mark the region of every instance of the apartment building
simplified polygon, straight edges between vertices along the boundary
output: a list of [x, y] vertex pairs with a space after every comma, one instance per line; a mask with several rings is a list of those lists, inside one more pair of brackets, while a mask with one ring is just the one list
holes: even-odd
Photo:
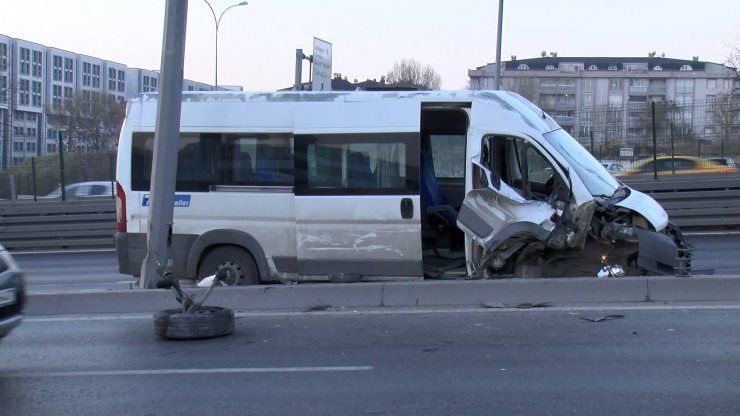
[[[159, 72], [155, 71], [129, 67], [124, 64], [26, 41], [0, 34], [0, 169], [15, 165], [27, 158], [56, 152], [60, 137], [66, 140], [67, 126], [54, 124], [48, 113], [49, 109], [62, 108], [64, 101], [79, 96], [88, 102], [96, 102], [102, 95], [121, 103], [141, 93], [156, 92], [159, 86]], [[183, 91], [200, 91], [213, 89], [211, 85], [184, 79]]]
[[[736, 71], [721, 64], [700, 61], [698, 57], [688, 60], [666, 58], [652, 53], [645, 57], [558, 57], [556, 53], [547, 54], [543, 52], [540, 58], [518, 59], [514, 55], [510, 61], [501, 62], [500, 79], [501, 89], [517, 92], [534, 102], [546, 111], [566, 130], [580, 140], [593, 139], [593, 132], [596, 124], [609, 122], [617, 126], [621, 133], [608, 139], [615, 139], [627, 144], [632, 140], [644, 140], [646, 133], [645, 123], [633, 122], [651, 102], [670, 102], [688, 109], [684, 120], [692, 120], [693, 129], [703, 134], [704, 126], [700, 125], [705, 115], [701, 106], [692, 106], [693, 103], [706, 102], [720, 96], [740, 93], [740, 83]], [[471, 89], [494, 89], [496, 64], [488, 64], [468, 71]], [[610, 120], [597, 120], [588, 108], [621, 109], [625, 110], [608, 112]], [[707, 126], [707, 131], [713, 127]]]

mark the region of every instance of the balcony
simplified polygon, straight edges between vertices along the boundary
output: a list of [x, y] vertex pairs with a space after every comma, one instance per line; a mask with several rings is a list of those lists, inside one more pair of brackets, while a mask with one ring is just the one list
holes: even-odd
[[628, 89], [628, 93], [631, 95], [644, 95], [648, 94], [648, 86], [629, 86]]
[[665, 95], [667, 89], [665, 83], [658, 84], [654, 84], [652, 83], [648, 86], [647, 93], [650, 95]]
[[565, 85], [559, 84], [555, 85], [551, 84], [540, 84], [538, 91], [542, 94], [576, 94], [576, 85]]

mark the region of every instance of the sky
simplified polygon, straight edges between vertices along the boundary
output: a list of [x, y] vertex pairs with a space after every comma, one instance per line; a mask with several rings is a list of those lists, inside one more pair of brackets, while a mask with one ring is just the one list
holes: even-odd
[[[240, 85], [246, 90], [272, 90], [290, 87], [294, 82], [295, 50], [300, 47], [307, 56], [312, 53], [313, 37], [332, 43], [332, 72], [341, 74], [351, 80], [381, 79], [400, 59], [413, 59], [424, 65], [431, 65], [441, 77], [443, 89], [464, 89], [467, 85], [467, 71], [495, 61], [499, 0], [248, 0], [249, 5], [230, 8], [222, 17], [218, 31], [219, 85]], [[557, 52], [559, 56], [647, 56], [652, 50], [669, 58], [688, 59], [698, 55], [701, 61], [724, 63], [733, 47], [740, 47], [740, 0], [519, 0], [504, 0], [502, 43], [502, 60], [509, 60], [513, 54], [520, 59], [539, 57], [541, 52]], [[140, 68], [156, 70], [160, 67], [165, 0], [0, 0], [0, 34]], [[213, 84], [215, 75], [216, 26], [214, 16], [204, 0], [189, 0], [184, 75], [186, 79]], [[218, 17], [227, 7], [241, 0], [209, 0]], [[303, 80], [308, 81], [308, 62], [304, 63]]]

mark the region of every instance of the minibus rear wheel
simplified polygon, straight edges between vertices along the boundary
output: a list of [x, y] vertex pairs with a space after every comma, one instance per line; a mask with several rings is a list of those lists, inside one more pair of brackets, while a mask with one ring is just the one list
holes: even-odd
[[203, 259], [198, 272], [198, 281], [203, 278], [214, 274], [219, 271], [226, 272], [226, 277], [222, 279], [222, 282], [230, 286], [243, 285], [255, 285], [260, 283], [258, 269], [255, 261], [252, 255], [244, 249], [234, 246], [220, 246], [210, 251]]

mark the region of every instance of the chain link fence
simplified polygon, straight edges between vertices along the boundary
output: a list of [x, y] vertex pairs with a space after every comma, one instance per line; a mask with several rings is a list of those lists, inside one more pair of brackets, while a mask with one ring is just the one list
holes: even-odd
[[25, 159], [22, 163], [0, 172], [0, 200], [49, 201], [90, 199], [97, 198], [113, 198], [115, 174], [115, 152], [97, 152], [95, 153], [65, 153], [60, 161], [60, 154], [48, 155]]
[[[584, 107], [570, 111], [556, 110], [552, 112], [555, 119], [598, 159], [607, 164], [619, 164], [625, 169], [629, 169], [645, 159], [656, 157], [711, 160], [715, 163], [727, 165], [740, 161], [740, 94], [716, 97], [703, 101], [679, 103], [662, 101], [653, 103], [645, 101], [619, 105]], [[727, 169], [719, 173], [733, 173]]]

